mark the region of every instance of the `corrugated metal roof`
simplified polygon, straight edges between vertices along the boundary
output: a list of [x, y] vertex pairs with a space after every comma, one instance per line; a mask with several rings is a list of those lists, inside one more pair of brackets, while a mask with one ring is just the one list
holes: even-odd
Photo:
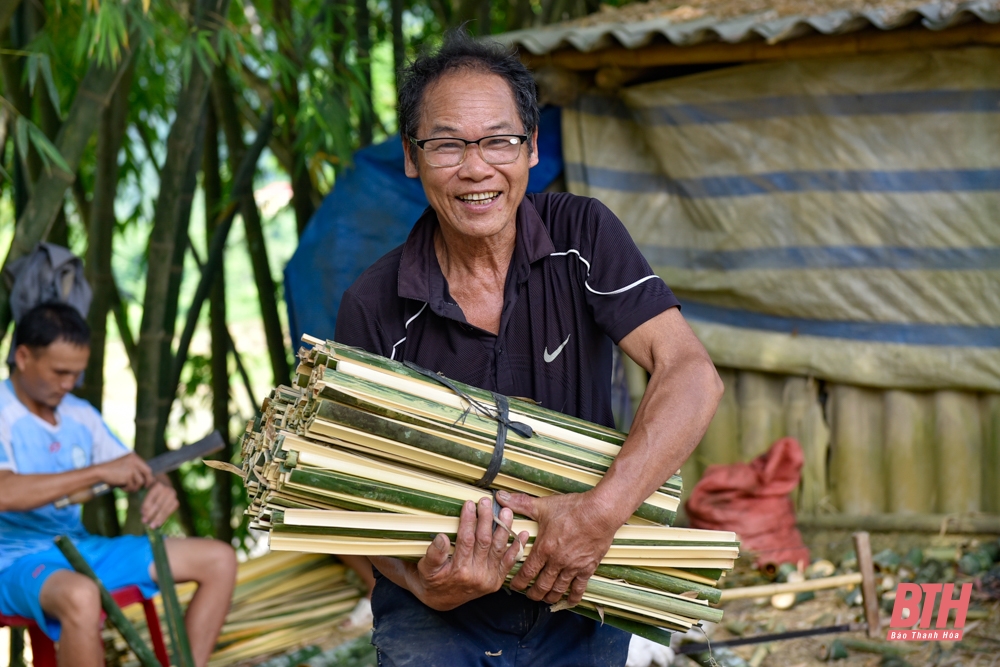
[[883, 2], [866, 2], [854, 0], [693, 0], [686, 4], [654, 0], [606, 10], [590, 16], [545, 27], [511, 32], [496, 36], [499, 41], [520, 47], [535, 55], [541, 55], [564, 49], [591, 52], [611, 47], [640, 48], [664, 39], [677, 46], [688, 46], [715, 41], [735, 43], [762, 39], [772, 44], [812, 34], [837, 35], [873, 27], [883, 30], [892, 30], [918, 23], [931, 30], [942, 30], [974, 20], [1000, 24], [1000, 0], [973, 0], [953, 1], [899, 0]]

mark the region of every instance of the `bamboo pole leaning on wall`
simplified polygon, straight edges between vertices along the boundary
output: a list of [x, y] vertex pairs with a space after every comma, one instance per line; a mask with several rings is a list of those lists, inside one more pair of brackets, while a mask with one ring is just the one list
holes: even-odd
[[1000, 394], [985, 394], [980, 399], [980, 412], [982, 420], [983, 433], [982, 500], [982, 511], [1000, 514]]
[[829, 494], [827, 483], [827, 456], [830, 444], [830, 431], [825, 419], [819, 397], [819, 384], [814, 378], [788, 376], [785, 381], [783, 392], [783, 401], [785, 421], [785, 435], [796, 438], [802, 447], [804, 458], [798, 503], [798, 511], [807, 514], [815, 514]]
[[748, 461], [762, 454], [778, 439], [784, 435], [783, 394], [784, 378], [780, 376], [750, 371], [741, 371], [737, 381], [737, 395], [740, 411], [740, 438], [741, 460]]
[[938, 511], [944, 513], [975, 512], [980, 510], [982, 493], [981, 480], [983, 460], [982, 431], [978, 397], [973, 393], [952, 391], [938, 391], [934, 396], [936, 486], [938, 491]]
[[931, 513], [935, 510], [938, 489], [935, 480], [933, 434], [933, 402], [928, 394], [895, 390], [884, 392], [885, 467], [887, 492], [887, 511], [894, 513]]
[[835, 506], [842, 512], [848, 514], [868, 514], [884, 512], [886, 508], [885, 495], [885, 477], [883, 473], [883, 404], [881, 392], [847, 385], [830, 385], [830, 409], [832, 429], [830, 479]]

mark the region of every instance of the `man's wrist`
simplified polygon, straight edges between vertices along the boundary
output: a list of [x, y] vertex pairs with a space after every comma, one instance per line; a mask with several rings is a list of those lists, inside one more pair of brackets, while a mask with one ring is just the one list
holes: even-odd
[[89, 472], [88, 478], [83, 484], [91, 486], [101, 483], [111, 484], [106, 478], [105, 473], [107, 469], [107, 463], [101, 463], [99, 464], [95, 464], [85, 469]]
[[621, 494], [611, 485], [610, 480], [605, 479], [591, 490], [588, 494], [594, 516], [598, 527], [603, 528], [603, 532], [614, 533], [627, 521], [634, 511], [627, 500], [623, 501]]

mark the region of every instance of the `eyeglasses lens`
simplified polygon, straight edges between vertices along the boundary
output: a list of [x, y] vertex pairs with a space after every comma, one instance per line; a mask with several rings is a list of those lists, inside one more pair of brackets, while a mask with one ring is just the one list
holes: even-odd
[[[519, 137], [512, 135], [500, 135], [487, 138], [476, 144], [484, 161], [493, 165], [509, 164], [517, 160], [522, 142]], [[424, 143], [423, 149], [428, 163], [432, 166], [443, 167], [456, 166], [462, 162], [468, 147], [464, 142], [446, 138], [430, 140]]]

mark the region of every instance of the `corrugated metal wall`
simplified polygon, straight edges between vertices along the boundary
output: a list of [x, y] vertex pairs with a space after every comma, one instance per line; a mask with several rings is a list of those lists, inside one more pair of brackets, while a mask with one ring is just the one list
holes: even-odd
[[708, 465], [750, 460], [765, 451], [776, 439], [787, 435], [799, 439], [806, 457], [796, 504], [801, 514], [836, 512], [856, 514], [919, 512], [930, 513], [1000, 512], [1000, 394], [951, 391], [914, 392], [895, 390], [877, 390], [801, 377], [722, 368], [718, 369], [727, 389], [708, 432], [682, 471], [686, 489], [691, 489]]

